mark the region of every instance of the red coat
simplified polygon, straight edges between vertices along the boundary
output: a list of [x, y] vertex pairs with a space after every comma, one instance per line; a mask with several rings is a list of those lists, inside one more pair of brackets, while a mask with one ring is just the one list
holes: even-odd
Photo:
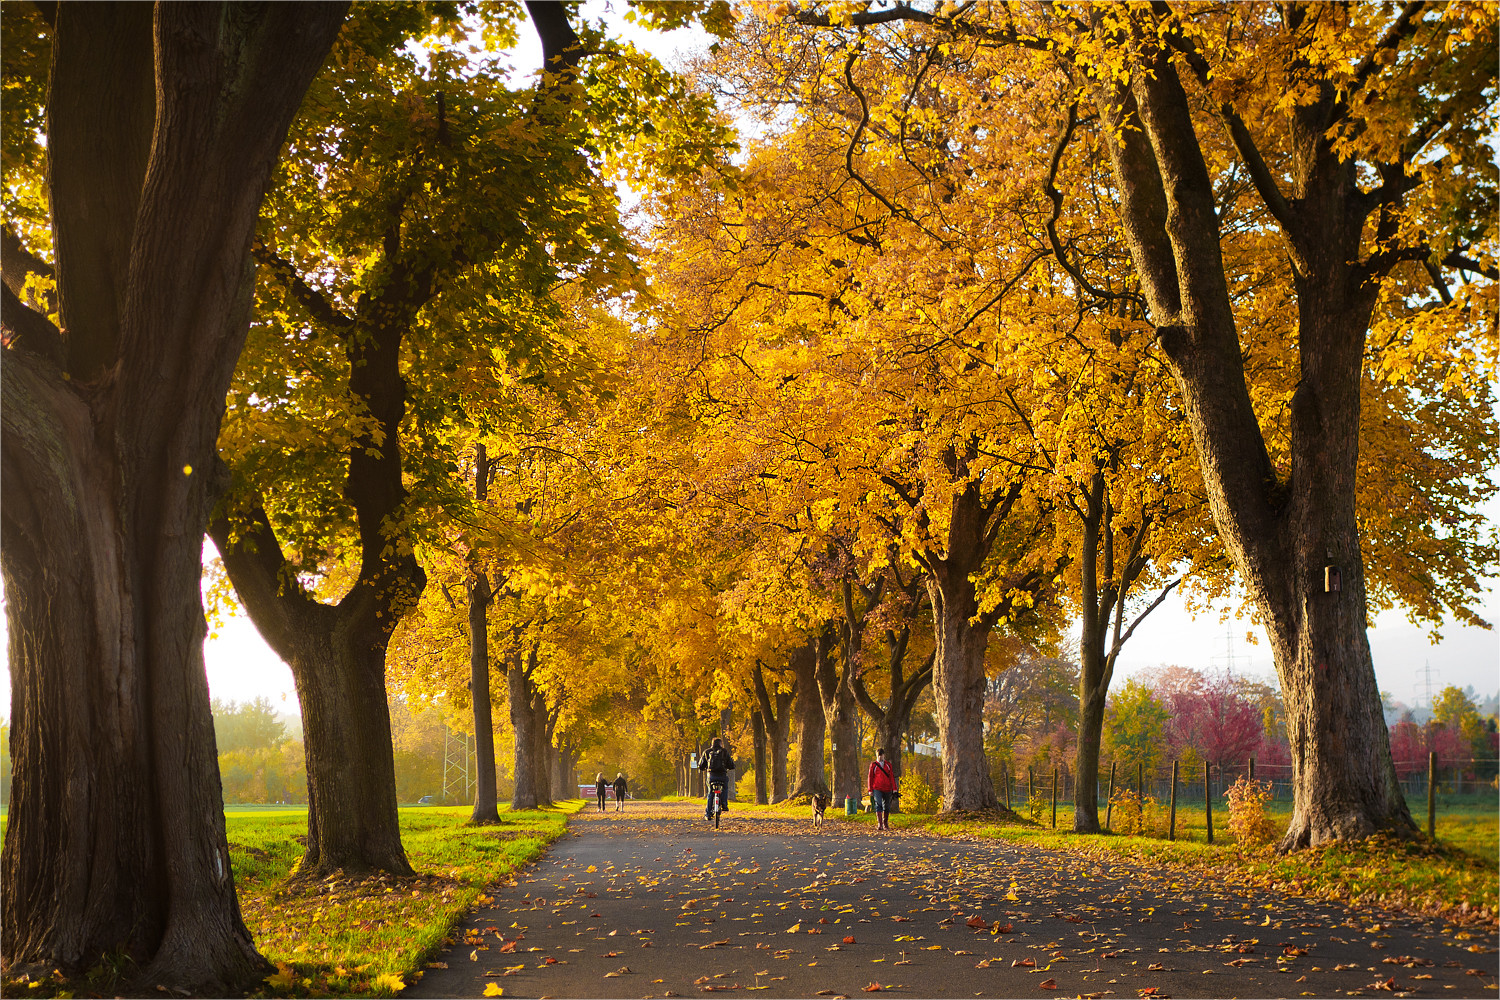
[[888, 761], [883, 763], [876, 761], [871, 761], [867, 775], [867, 789], [885, 792], [893, 792], [897, 790], [896, 783], [891, 765]]

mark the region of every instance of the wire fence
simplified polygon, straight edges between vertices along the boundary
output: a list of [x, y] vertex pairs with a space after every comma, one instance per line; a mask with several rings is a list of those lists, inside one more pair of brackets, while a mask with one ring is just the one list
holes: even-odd
[[[1177, 766], [1174, 788], [1172, 761], [1151, 768], [1103, 762], [1095, 793], [1102, 820], [1113, 792], [1126, 791], [1163, 805], [1173, 802], [1180, 813], [1206, 809], [1211, 798], [1214, 812], [1223, 816], [1227, 807], [1226, 792], [1239, 780], [1246, 777], [1270, 786], [1270, 805], [1280, 803], [1289, 810], [1294, 796], [1291, 764], [1262, 764], [1251, 759], [1237, 764]], [[1428, 801], [1437, 812], [1476, 808], [1494, 810], [1500, 802], [1496, 776], [1500, 763], [1496, 758], [1435, 758], [1430, 762], [1398, 764], [1399, 783], [1414, 817], [1421, 815]], [[1035, 815], [1041, 802], [1041, 822], [1050, 822], [1053, 801], [1059, 813], [1071, 814], [1079, 791], [1070, 768], [1030, 767], [1013, 774], [1001, 763], [991, 773], [1001, 802], [1018, 813]]]

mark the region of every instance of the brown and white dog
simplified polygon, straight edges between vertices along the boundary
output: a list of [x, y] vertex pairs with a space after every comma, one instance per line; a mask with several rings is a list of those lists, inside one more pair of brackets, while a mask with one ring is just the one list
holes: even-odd
[[812, 814], [813, 826], [821, 825], [824, 820], [824, 816], [828, 803], [828, 799], [826, 795], [814, 794], [811, 798]]

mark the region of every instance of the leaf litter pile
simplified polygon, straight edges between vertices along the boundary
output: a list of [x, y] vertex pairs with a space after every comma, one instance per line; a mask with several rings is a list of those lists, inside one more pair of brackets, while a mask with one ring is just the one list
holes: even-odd
[[900, 831], [878, 833], [863, 825], [828, 823], [817, 829], [785, 814], [731, 810], [718, 833], [707, 827], [696, 804], [639, 804], [623, 814], [578, 814], [573, 832], [468, 922], [462, 939], [408, 996], [680, 997], [724, 993], [832, 997], [882, 992], [903, 996], [1189, 997], [1194, 996], [1495, 996], [1497, 955], [1495, 932], [1406, 917], [1391, 918], [1330, 903], [1231, 887], [1213, 878], [987, 840], [965, 842]]

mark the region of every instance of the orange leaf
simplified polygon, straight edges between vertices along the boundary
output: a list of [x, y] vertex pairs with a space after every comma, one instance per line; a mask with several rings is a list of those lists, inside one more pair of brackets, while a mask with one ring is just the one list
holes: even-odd
[[845, 944], [855, 944], [856, 940], [853, 935], [849, 935], [844, 937], [842, 943]]
[[975, 915], [966, 920], [966, 925], [971, 928], [982, 929], [986, 927], [987, 923], [982, 917]]
[[1014, 967], [1034, 968], [1036, 965], [1035, 959], [1029, 958], [1013, 960], [1011, 967], [1016, 968]]
[[1053, 990], [1058, 988], [1055, 979], [1050, 979], [1050, 978], [1037, 985], [1039, 989], [1044, 989]]

